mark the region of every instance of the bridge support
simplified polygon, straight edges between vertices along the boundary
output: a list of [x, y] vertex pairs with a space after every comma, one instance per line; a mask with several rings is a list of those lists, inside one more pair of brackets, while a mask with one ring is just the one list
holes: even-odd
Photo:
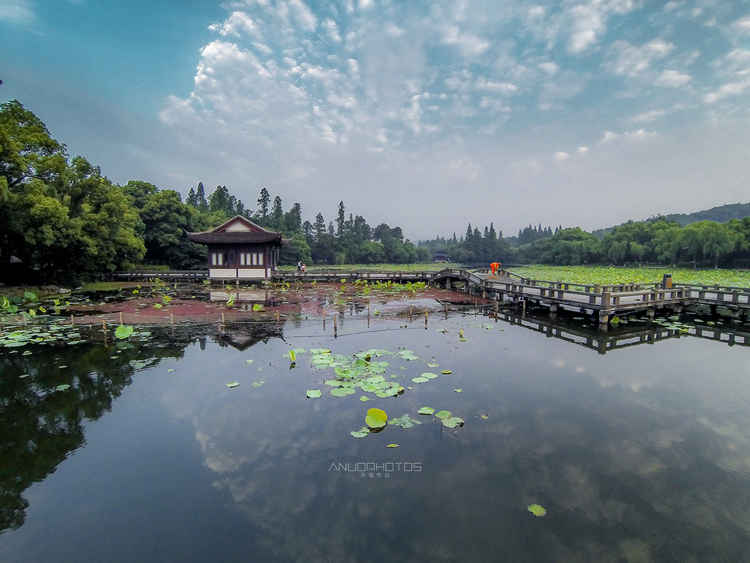
[[606, 326], [608, 325], [609, 321], [609, 312], [606, 310], [600, 310], [599, 313], [599, 322], [600, 328], [604, 328], [606, 331]]

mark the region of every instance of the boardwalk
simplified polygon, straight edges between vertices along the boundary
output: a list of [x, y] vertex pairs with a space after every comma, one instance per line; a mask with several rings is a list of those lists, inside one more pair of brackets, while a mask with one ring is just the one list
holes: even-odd
[[501, 270], [498, 275], [462, 270], [446, 269], [436, 274], [430, 282], [451, 287], [458, 282], [468, 289], [474, 286], [476, 290], [487, 296], [509, 300], [514, 303], [528, 303], [549, 308], [551, 313], [564, 309], [598, 316], [600, 324], [606, 325], [612, 316], [644, 311], [650, 317], [660, 310], [680, 312], [685, 306], [702, 306], [710, 308], [712, 313], [717, 313], [717, 308], [723, 308], [735, 319], [750, 315], [750, 289], [720, 286], [708, 286], [689, 284], [675, 284], [671, 287], [663, 287], [662, 281], [643, 284], [618, 284], [612, 285], [582, 284], [524, 278], [506, 270]]

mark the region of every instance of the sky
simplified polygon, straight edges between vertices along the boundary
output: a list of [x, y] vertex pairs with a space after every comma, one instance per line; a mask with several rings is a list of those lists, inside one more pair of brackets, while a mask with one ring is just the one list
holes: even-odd
[[312, 222], [319, 211], [327, 221], [335, 220], [339, 201], [374, 227], [381, 222], [400, 227], [411, 241], [465, 233], [468, 222], [481, 230], [491, 223], [508, 237], [529, 224], [597, 229], [658, 214], [687, 213], [725, 204], [750, 201], [750, 0], [469, 0], [428, 2], [392, 0], [254, 0], [222, 2], [201, 0], [0, 0], [0, 101], [16, 99], [46, 123], [53, 137], [67, 145], [69, 154], [84, 156], [115, 183], [142, 180], [185, 194], [201, 180], [209, 193], [220, 184], [254, 210], [261, 188], [282, 199], [284, 211], [299, 201], [305, 219]]

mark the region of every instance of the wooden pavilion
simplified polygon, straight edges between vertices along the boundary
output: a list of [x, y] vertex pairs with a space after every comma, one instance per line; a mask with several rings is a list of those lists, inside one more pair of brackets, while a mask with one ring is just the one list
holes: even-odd
[[243, 217], [238, 215], [212, 230], [200, 232], [187, 232], [188, 240], [208, 246], [208, 270], [210, 279], [225, 280], [260, 280], [269, 278], [275, 273], [279, 263], [279, 249], [288, 242], [282, 238], [282, 233], [268, 230]]

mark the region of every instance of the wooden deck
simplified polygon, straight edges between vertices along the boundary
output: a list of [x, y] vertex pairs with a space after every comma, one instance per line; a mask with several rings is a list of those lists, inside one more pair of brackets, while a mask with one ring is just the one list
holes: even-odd
[[645, 312], [649, 317], [662, 309], [679, 312], [686, 306], [700, 305], [711, 308], [711, 313], [716, 313], [716, 307], [725, 308], [735, 319], [750, 315], [750, 289], [721, 286], [708, 286], [688, 284], [675, 284], [670, 288], [663, 287], [662, 282], [639, 284], [591, 285], [524, 278], [506, 270], [501, 270], [497, 275], [466, 270], [445, 269], [432, 278], [431, 283], [444, 285], [449, 288], [458, 283], [463, 285], [467, 290], [480, 292], [486, 296], [505, 299], [517, 304], [525, 302], [548, 308], [553, 313], [562, 308], [591, 315], [597, 315], [600, 323], [606, 325], [612, 315], [625, 315], [636, 312]]

